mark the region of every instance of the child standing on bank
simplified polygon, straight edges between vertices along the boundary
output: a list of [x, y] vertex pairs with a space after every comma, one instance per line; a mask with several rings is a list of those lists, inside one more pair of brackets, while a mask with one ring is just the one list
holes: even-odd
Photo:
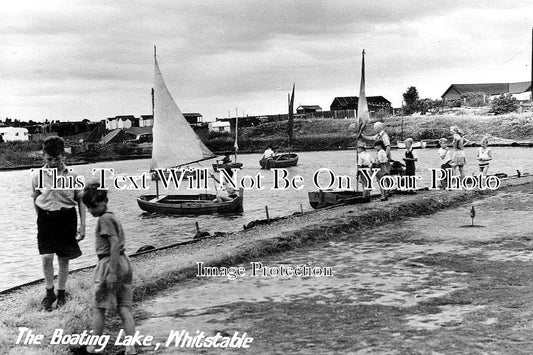
[[479, 149], [478, 153], [477, 158], [479, 162], [479, 170], [482, 175], [486, 176], [488, 171], [490, 161], [492, 160], [492, 155], [491, 150], [488, 146], [488, 139], [484, 137], [482, 141], [482, 145]]
[[405, 171], [405, 175], [410, 176], [414, 176], [416, 170], [415, 165], [415, 161], [416, 163], [417, 159], [414, 154], [412, 146], [413, 144], [413, 139], [411, 138], [407, 138], [404, 143], [405, 143], [405, 148], [406, 148], [404, 160], [406, 169]]
[[363, 142], [357, 142], [357, 155], [358, 163], [357, 161], [358, 169], [358, 178], [362, 185], [362, 197], [365, 199], [370, 200], [370, 189], [368, 185], [371, 183], [366, 181], [363, 174], [362, 175], [361, 169], [369, 169], [373, 166], [374, 160], [370, 154], [366, 150], [366, 144]]
[[[97, 256], [99, 260], [95, 272], [95, 303], [93, 317], [93, 330], [95, 335], [102, 335], [104, 328], [106, 310], [116, 305], [118, 313], [122, 321], [127, 335], [134, 335], [135, 331], [134, 319], [131, 312], [132, 300], [132, 270], [129, 258], [125, 254], [125, 236], [122, 226], [114, 214], [107, 209], [107, 190], [98, 190], [99, 184], [93, 183], [84, 188], [83, 202], [94, 217], [98, 217], [95, 243]], [[125, 354], [136, 354], [135, 346], [126, 346]], [[95, 347], [90, 345], [86, 347], [86, 353], [96, 353]]]
[[[41, 256], [46, 290], [46, 294], [40, 305], [47, 311], [51, 311], [53, 303], [57, 300], [57, 307], [63, 306], [66, 302], [65, 289], [69, 271], [69, 261], [83, 255], [77, 243], [85, 237], [85, 220], [86, 212], [81, 200], [81, 186], [79, 190], [74, 186], [64, 186], [60, 189], [54, 187], [54, 168], [57, 177], [66, 181], [77, 178], [65, 164], [64, 140], [57, 136], [50, 136], [43, 142], [43, 156], [45, 163], [44, 168], [33, 170], [31, 176], [34, 206], [37, 214], [37, 232], [38, 249]], [[58, 258], [58, 290], [57, 297], [54, 291], [54, 253]], [[80, 223], [79, 230], [77, 225], [76, 206], [79, 210]]]
[[378, 180], [378, 183], [380, 186], [381, 201], [385, 201], [388, 199], [387, 195], [387, 191], [381, 187], [380, 181], [383, 176], [389, 175], [390, 171], [389, 170], [389, 162], [383, 141], [376, 141], [374, 144], [375, 149], [377, 152], [377, 157], [376, 161], [375, 166], [381, 170], [377, 172], [376, 176]]
[[[439, 143], [440, 147], [438, 150], [438, 154], [441, 160], [441, 164], [440, 168], [447, 171], [451, 176], [453, 167], [452, 166], [452, 153], [448, 145], [447, 139], [443, 137], [439, 139]], [[441, 179], [440, 186], [441, 189], [445, 189], [447, 186], [446, 179]]]

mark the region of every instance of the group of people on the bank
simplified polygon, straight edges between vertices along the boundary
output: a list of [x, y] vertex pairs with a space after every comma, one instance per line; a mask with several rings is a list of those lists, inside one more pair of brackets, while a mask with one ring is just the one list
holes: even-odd
[[[375, 156], [370, 155], [366, 150], [366, 143], [358, 140], [357, 145], [357, 162], [358, 168], [379, 168], [376, 176], [379, 181], [383, 176], [391, 174], [400, 174], [408, 176], [415, 176], [416, 168], [415, 164], [418, 160], [413, 149], [414, 139], [408, 138], [404, 141], [405, 145], [405, 149], [402, 168], [397, 169], [400, 163], [392, 159], [390, 139], [382, 122], [376, 122], [373, 127], [375, 135], [359, 135], [366, 141], [373, 141], [376, 152]], [[471, 142], [464, 137], [464, 132], [455, 125], [450, 127], [450, 132], [452, 135], [452, 143], [448, 144], [448, 139], [444, 137], [439, 140], [439, 147], [438, 154], [441, 160], [441, 169], [445, 170], [450, 169], [453, 175], [459, 174], [460, 178], [465, 178], [465, 173], [466, 157], [464, 147]], [[488, 145], [488, 138], [484, 137], [481, 142], [481, 146], [478, 151], [477, 156], [479, 169], [479, 173], [485, 175], [488, 173], [489, 165], [492, 158], [492, 152]], [[387, 201], [387, 191], [380, 186], [381, 201]], [[363, 189], [363, 197], [368, 197], [370, 192], [368, 189]], [[362, 176], [359, 175], [361, 183], [365, 186]], [[447, 186], [440, 186], [444, 188]]]

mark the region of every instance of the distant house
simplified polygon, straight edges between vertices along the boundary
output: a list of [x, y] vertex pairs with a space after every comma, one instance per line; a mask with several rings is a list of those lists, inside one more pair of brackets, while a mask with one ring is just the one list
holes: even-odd
[[139, 127], [153, 127], [154, 121], [153, 115], [141, 115], [139, 119]]
[[518, 82], [516, 83], [499, 83], [477, 84], [452, 84], [441, 96], [444, 102], [449, 101], [454, 101], [463, 98], [468, 93], [481, 93], [485, 94], [487, 99], [491, 96], [498, 96], [504, 94], [519, 95], [531, 91], [531, 82]]
[[123, 116], [118, 116], [111, 118], [107, 118], [106, 121], [106, 129], [108, 130], [121, 129], [125, 129], [130, 128], [136, 126], [138, 126], [138, 119], [137, 119], [132, 115], [125, 115]]
[[28, 141], [29, 139], [29, 134], [28, 129], [19, 127], [0, 127], [0, 135], [2, 138], [2, 142], [17, 141]]
[[[359, 98], [356, 96], [351, 96], [349, 97], [335, 97], [330, 107], [330, 110], [334, 118], [352, 118], [356, 116], [358, 107], [358, 102]], [[392, 112], [391, 102], [382, 96], [369, 96], [367, 99], [368, 109], [371, 117], [382, 117], [389, 116]]]
[[316, 105], [300, 105], [296, 110], [297, 114], [302, 114], [313, 113], [322, 112], [322, 108], [320, 106]]
[[207, 125], [209, 125], [209, 131], [218, 132], [231, 132], [231, 125], [229, 121], [214, 121], [216, 122], [211, 122]]

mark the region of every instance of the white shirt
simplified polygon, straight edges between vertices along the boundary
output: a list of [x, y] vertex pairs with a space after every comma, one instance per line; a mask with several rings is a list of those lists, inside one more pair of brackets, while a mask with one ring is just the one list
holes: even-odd
[[272, 158], [274, 155], [274, 153], [272, 149], [268, 148], [267, 151], [266, 149], [263, 155], [263, 158], [267, 159], [268, 158]]
[[370, 154], [368, 152], [364, 151], [365, 152], [358, 153], [358, 166], [360, 166], [371, 167], [374, 162], [374, 160]]

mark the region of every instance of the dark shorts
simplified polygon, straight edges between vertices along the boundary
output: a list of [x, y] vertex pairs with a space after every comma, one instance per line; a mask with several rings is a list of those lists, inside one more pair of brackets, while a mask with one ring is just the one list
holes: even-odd
[[63, 258], [74, 259], [82, 255], [81, 251], [76, 240], [77, 228], [77, 217], [75, 207], [68, 209], [62, 209], [58, 211], [49, 211], [38, 209], [38, 216], [37, 220], [38, 232], [38, 248], [40, 254], [55, 254]]
[[96, 308], [104, 309], [108, 309], [116, 307], [131, 307], [132, 305], [133, 294], [132, 279], [132, 270], [130, 261], [128, 257], [122, 254], [119, 257], [116, 274], [117, 276], [117, 283], [114, 291], [110, 290], [106, 279], [109, 273], [110, 256], [107, 256], [99, 260], [94, 274], [95, 280], [95, 304]]

